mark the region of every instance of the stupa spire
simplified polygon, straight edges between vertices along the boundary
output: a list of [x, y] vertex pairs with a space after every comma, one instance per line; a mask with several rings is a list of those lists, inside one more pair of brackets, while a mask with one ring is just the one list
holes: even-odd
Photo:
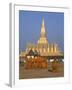
[[42, 21], [42, 25], [44, 28], [44, 17]]
[[44, 17], [42, 21], [41, 32], [41, 36], [45, 36], [45, 28], [44, 19]]
[[47, 44], [48, 46], [48, 42], [46, 37], [45, 26], [44, 19], [43, 17], [42, 23], [40, 35], [40, 37], [38, 41], [38, 44], [41, 44], [42, 46]]

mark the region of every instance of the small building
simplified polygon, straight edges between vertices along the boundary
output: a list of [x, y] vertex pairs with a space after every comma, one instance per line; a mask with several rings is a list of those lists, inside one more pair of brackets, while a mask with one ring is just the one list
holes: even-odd
[[36, 50], [34, 51], [31, 49], [26, 55], [27, 58], [33, 58], [39, 56], [38, 52]]

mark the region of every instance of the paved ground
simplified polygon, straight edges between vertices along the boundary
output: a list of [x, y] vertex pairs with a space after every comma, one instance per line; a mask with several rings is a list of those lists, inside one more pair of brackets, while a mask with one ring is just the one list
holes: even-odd
[[52, 72], [47, 70], [49, 69], [35, 69], [37, 70], [33, 69], [29, 70], [24, 69], [24, 66], [20, 66], [19, 69], [19, 78], [22, 79], [36, 78], [41, 78], [54, 77], [63, 77], [64, 75], [64, 71], [63, 67], [60, 68], [62, 68], [60, 72]]

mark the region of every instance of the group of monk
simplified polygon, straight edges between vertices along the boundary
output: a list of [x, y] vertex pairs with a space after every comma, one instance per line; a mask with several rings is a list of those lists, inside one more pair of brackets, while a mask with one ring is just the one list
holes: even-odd
[[[31, 58], [27, 59], [26, 63], [25, 64], [25, 69], [48, 69], [48, 67], [49, 63], [47, 62], [46, 58], [38, 57], [36, 58]], [[52, 71], [57, 72], [55, 71], [59, 71], [59, 70], [62, 66], [62, 65], [59, 61], [55, 60], [52, 62], [51, 63], [52, 67]]]
[[41, 69], [44, 68], [42, 69], [48, 68], [48, 64], [46, 60], [45, 59], [45, 58], [38, 57], [36, 58], [31, 58], [27, 60], [26, 65], [26, 69]]

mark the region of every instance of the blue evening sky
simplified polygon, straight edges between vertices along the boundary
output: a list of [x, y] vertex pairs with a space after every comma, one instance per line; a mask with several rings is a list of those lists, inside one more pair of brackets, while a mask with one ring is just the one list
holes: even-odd
[[42, 23], [42, 19], [44, 18], [46, 33], [47, 39], [48, 37], [48, 42], [51, 43], [57, 43], [59, 47], [60, 47], [63, 52], [64, 50], [64, 13], [56, 12], [47, 12], [33, 11], [28, 11], [20, 10], [19, 13], [19, 50], [20, 52], [24, 50], [25, 50], [26, 46], [27, 43], [30, 42], [36, 44], [38, 39], [39, 39], [40, 35], [41, 27]]

